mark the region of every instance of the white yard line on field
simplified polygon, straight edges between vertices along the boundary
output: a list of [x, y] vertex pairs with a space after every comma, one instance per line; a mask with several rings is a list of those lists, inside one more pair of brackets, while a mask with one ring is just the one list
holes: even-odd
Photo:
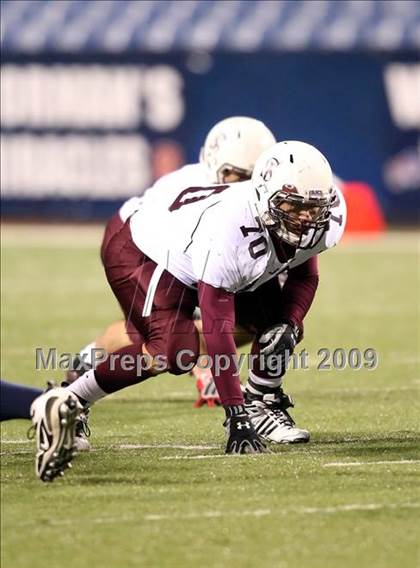
[[259, 509], [255, 510], [233, 511], [211, 511], [195, 512], [183, 514], [149, 514], [144, 516], [144, 520], [153, 521], [183, 519], [213, 518], [228, 517], [239, 517], [248, 516], [259, 517], [271, 515], [272, 511], [268, 509]]
[[169, 449], [192, 450], [206, 450], [219, 449], [219, 446], [213, 445], [193, 445], [171, 444], [119, 444], [121, 445], [112, 446], [112, 449], [128, 450], [133, 449]]
[[28, 450], [13, 451], [13, 452], [4, 451], [0, 452], [0, 456], [12, 456], [17, 455], [32, 454], [33, 452], [33, 451], [28, 449]]
[[[122, 450], [133, 449], [169, 449], [192, 450], [211, 450], [218, 449], [221, 447], [217, 445], [207, 445], [203, 444], [199, 445], [175, 444], [119, 444], [108, 446], [104, 449]], [[29, 444], [33, 442], [28, 439], [6, 440], [1, 441], [2, 444]]]
[[352, 504], [324, 507], [304, 507], [295, 511], [295, 512], [305, 514], [325, 514], [356, 511], [373, 511], [385, 509], [416, 509], [420, 508], [420, 503], [391, 504], [385, 504], [368, 503], [364, 504]]
[[1, 443], [4, 444], [18, 444], [31, 443], [31, 440], [27, 439], [23, 439], [9, 440], [5, 439], [7, 440], [1, 440]]
[[384, 465], [401, 465], [416, 464], [420, 463], [420, 460], [385, 460], [383, 461], [369, 461], [347, 462], [331, 462], [323, 464], [323, 467], [357, 467], [361, 466]]
[[281, 516], [293, 514], [331, 514], [344, 512], [361, 511], [376, 511], [386, 509], [416, 509], [420, 508], [420, 503], [384, 504], [369, 503], [367, 504], [351, 504], [323, 507], [302, 507], [272, 511], [268, 509], [257, 510], [251, 511], [247, 510], [243, 511], [211, 511], [195, 512], [183, 514], [149, 514], [144, 516], [144, 520], [150, 521], [181, 520], [208, 518], [233, 517], [243, 517], [247, 516], [260, 517], [270, 515]]
[[[118, 445], [114, 445], [103, 447], [90, 448], [89, 453], [100, 452], [106, 450], [118, 451], [131, 450], [162, 449], [168, 449], [192, 451], [197, 450], [205, 451], [208, 450], [215, 450], [220, 449], [220, 446], [214, 445], [194, 445], [172, 444], [120, 444]], [[16, 451], [9, 451], [5, 450], [0, 452], [0, 456], [12, 456], [32, 453], [33, 449], [24, 449]], [[3, 440], [1, 444], [22, 444], [31, 443], [31, 440]], [[224, 455], [215, 457], [226, 457]], [[171, 459], [170, 457], [165, 459]]]
[[[219, 454], [215, 455], [206, 455], [184, 456], [180, 455], [170, 456], [165, 456], [158, 459], [165, 460], [179, 460], [183, 459], [187, 460], [191, 460], [214, 459], [218, 459], [223, 458], [230, 459], [233, 457], [238, 457], [234, 455]], [[248, 455], [252, 456], [252, 453]]]
[[[420, 463], [420, 460], [389, 460], [385, 461], [354, 462], [332, 462], [323, 464], [323, 467], [349, 467], [379, 465], [403, 465]], [[214, 455], [202, 455], [188, 456], [180, 455], [159, 457], [160, 460], [193, 460], [216, 459], [224, 458], [229, 459], [236, 456], [228, 456], [225, 454], [218, 454]], [[309, 452], [312, 453], [324, 453], [322, 452]], [[248, 457], [253, 457], [251, 453]]]

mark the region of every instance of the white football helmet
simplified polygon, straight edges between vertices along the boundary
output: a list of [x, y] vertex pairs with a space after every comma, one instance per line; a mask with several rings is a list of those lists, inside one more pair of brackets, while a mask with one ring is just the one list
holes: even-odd
[[200, 153], [200, 162], [206, 167], [210, 180], [214, 183], [223, 183], [226, 176], [233, 172], [239, 177], [238, 181], [243, 181], [250, 178], [256, 161], [263, 151], [275, 144], [274, 134], [260, 121], [246, 116], [235, 116], [223, 120], [217, 123], [209, 132]]
[[277, 144], [263, 153], [258, 159], [253, 172], [252, 181], [257, 197], [256, 205], [263, 224], [285, 242], [298, 248], [311, 248], [317, 243], [329, 226], [330, 209], [336, 198], [331, 168], [325, 156], [313, 146], [299, 141], [284, 141]]

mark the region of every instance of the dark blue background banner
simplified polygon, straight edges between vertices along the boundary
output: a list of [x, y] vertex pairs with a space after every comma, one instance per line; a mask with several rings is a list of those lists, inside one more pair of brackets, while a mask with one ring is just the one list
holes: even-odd
[[[22, 87], [14, 71], [24, 69], [29, 72], [35, 65], [60, 70], [59, 79], [75, 66], [87, 70], [86, 89], [78, 92], [87, 97], [95, 80], [94, 69], [132, 70], [138, 68], [142, 73], [134, 80], [127, 75], [122, 83], [124, 98], [129, 87], [133, 89], [125, 118], [120, 118], [112, 98], [108, 112], [116, 118], [97, 125], [88, 117], [72, 124], [62, 119], [61, 109], [49, 116], [41, 109], [29, 110], [16, 118], [10, 105], [2, 118], [3, 206], [4, 216], [45, 216], [87, 219], [108, 217], [124, 198], [143, 191], [162, 170], [153, 165], [159, 145], [167, 144], [178, 152], [174, 163], [196, 161], [206, 133], [215, 122], [229, 115], [250, 115], [263, 120], [273, 131], [278, 139], [300, 139], [315, 144], [327, 155], [336, 174], [346, 180], [365, 181], [374, 188], [388, 220], [397, 223], [414, 223], [418, 218], [420, 193], [419, 134], [419, 106], [416, 93], [420, 68], [416, 54], [412, 52], [395, 54], [354, 53], [278, 53], [262, 52], [247, 54], [218, 52], [213, 54], [192, 54], [100, 56], [39, 56], [2, 59], [3, 70], [11, 71], [4, 96], [10, 96]], [[43, 160], [52, 153], [41, 154], [37, 165], [27, 161], [17, 166], [21, 136], [26, 136], [27, 149], [33, 143], [40, 147], [50, 136], [53, 141], [61, 140], [70, 172], [59, 165], [60, 153], [55, 158], [57, 173], [42, 177]], [[88, 162], [89, 167], [103, 169], [101, 162], [102, 141], [108, 140], [109, 167], [115, 162], [115, 181], [108, 183], [93, 172], [81, 180], [76, 176], [86, 174], [86, 165], [83, 161], [83, 140], [94, 140], [98, 150]], [[23, 182], [13, 168], [34, 168], [34, 188], [26, 177]], [[138, 163], [127, 154], [136, 150], [144, 154]], [[71, 98], [73, 89], [64, 87], [56, 92]], [[118, 146], [123, 138], [129, 149], [118, 155]], [[51, 101], [45, 100], [45, 105], [58, 105], [57, 96]], [[42, 91], [42, 83], [28, 83]], [[45, 96], [30, 91], [26, 97]], [[90, 101], [79, 100], [80, 109]], [[129, 168], [131, 178], [126, 179]], [[97, 181], [89, 188], [92, 179]]]

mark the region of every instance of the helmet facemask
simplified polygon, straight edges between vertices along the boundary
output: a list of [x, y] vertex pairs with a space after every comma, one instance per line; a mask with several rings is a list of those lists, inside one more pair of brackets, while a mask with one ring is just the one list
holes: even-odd
[[268, 209], [262, 216], [262, 221], [269, 231], [276, 234], [281, 240], [297, 248], [304, 249], [311, 248], [317, 244], [329, 227], [330, 208], [333, 200], [331, 196], [326, 196], [320, 192], [312, 191], [312, 196], [308, 199], [297, 193], [295, 188], [284, 186], [282, 190], [277, 191], [268, 201]]

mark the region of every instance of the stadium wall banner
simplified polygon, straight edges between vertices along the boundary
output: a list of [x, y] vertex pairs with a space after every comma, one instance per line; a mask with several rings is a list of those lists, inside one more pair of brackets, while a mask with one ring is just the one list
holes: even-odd
[[142, 193], [155, 179], [187, 162], [195, 162], [206, 133], [215, 122], [229, 115], [250, 115], [263, 120], [273, 131], [278, 139], [300, 139], [315, 144], [327, 155], [337, 175], [346, 180], [366, 183], [373, 187], [387, 219], [394, 223], [412, 223], [418, 221], [420, 194], [420, 106], [417, 99], [420, 81], [420, 64], [414, 53], [385, 54], [363, 53], [281, 53], [261, 52], [248, 54], [210, 53], [95, 55], [6, 56], [1, 60], [1, 159], [2, 209], [4, 217], [42, 217], [78, 219], [105, 219], [127, 198]]

